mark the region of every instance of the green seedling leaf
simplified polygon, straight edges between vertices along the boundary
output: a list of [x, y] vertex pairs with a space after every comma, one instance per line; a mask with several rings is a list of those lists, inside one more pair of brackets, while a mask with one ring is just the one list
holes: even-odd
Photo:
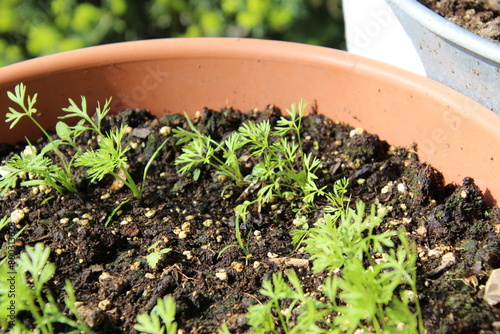
[[[46, 283], [51, 279], [55, 271], [55, 265], [48, 261], [50, 254], [50, 248], [45, 246], [41, 243], [37, 243], [34, 247], [26, 246], [25, 251], [20, 256], [17, 262], [16, 272], [20, 282], [17, 286], [16, 293], [16, 306], [19, 311], [24, 310], [30, 313], [33, 320], [29, 330], [21, 321], [16, 320], [14, 325], [11, 329], [10, 333], [55, 333], [55, 324], [65, 324], [75, 329], [66, 333], [84, 333], [93, 334], [93, 331], [87, 327], [82, 319], [79, 315], [75, 305], [76, 301], [74, 290], [69, 280], [66, 280], [65, 289], [68, 296], [64, 301], [66, 305], [73, 315], [71, 317], [66, 313], [61, 312], [54, 298], [50, 292], [46, 287]], [[4, 291], [0, 288], [0, 303], [5, 303], [4, 296]], [[4, 271], [6, 265], [3, 261], [0, 265], [0, 271]], [[3, 319], [4, 314], [0, 311]]]
[[173, 249], [169, 248], [157, 249], [158, 244], [162, 241], [158, 241], [149, 247], [148, 246], [148, 251], [154, 250], [156, 251], [152, 252], [146, 256], [146, 260], [149, 266], [153, 268], [154, 269], [155, 268], [162, 257], [162, 255], [167, 253], [171, 251]]
[[59, 137], [64, 140], [67, 140], [69, 137], [71, 133], [71, 129], [66, 123], [62, 122], [57, 122], [56, 125], [56, 132]]
[[137, 323], [134, 327], [134, 329], [142, 333], [153, 334], [161, 334], [165, 333], [170, 334], [177, 334], [177, 324], [175, 321], [176, 304], [171, 295], [162, 298], [158, 298], [156, 306], [152, 309], [150, 313], [143, 313], [137, 316]]

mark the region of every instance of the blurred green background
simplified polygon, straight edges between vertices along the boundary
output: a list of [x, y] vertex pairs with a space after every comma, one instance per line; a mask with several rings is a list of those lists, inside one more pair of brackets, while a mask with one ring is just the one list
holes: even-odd
[[216, 36], [245, 37], [292, 41], [341, 49], [345, 49], [344, 30], [341, 6], [341, 0], [144, 0], [0, 0], [0, 67], [23, 60], [49, 54], [93, 45], [152, 38]]

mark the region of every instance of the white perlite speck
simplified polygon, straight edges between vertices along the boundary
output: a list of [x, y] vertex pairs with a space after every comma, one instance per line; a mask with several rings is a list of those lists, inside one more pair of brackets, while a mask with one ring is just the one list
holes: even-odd
[[490, 305], [493, 306], [499, 303], [500, 303], [500, 269], [496, 269], [491, 272], [491, 273], [489, 278], [485, 286], [484, 300]]
[[25, 216], [25, 212], [21, 209], [17, 209], [13, 211], [10, 216], [11, 222], [12, 222], [16, 224], [23, 220]]
[[215, 273], [215, 276], [222, 281], [227, 281], [228, 279], [228, 275], [226, 271], [225, 270], [221, 270], [221, 271]]

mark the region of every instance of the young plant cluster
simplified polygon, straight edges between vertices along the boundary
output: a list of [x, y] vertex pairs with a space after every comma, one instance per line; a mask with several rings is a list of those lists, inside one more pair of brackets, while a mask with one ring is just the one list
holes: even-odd
[[[353, 333], [360, 330], [365, 332], [386, 333], [402, 332], [407, 333], [419, 333], [423, 331], [423, 324], [417, 295], [416, 280], [416, 251], [407, 238], [404, 228], [398, 231], [391, 230], [380, 233], [375, 233], [387, 212], [383, 210], [379, 213], [373, 203], [369, 213], [365, 213], [365, 202], [357, 201], [355, 209], [347, 207], [334, 214], [326, 213], [310, 230], [292, 230], [293, 242], [304, 245], [304, 251], [309, 254], [313, 263], [312, 271], [316, 273], [325, 271], [329, 273], [321, 289], [326, 299], [325, 303], [296, 297], [302, 294], [297, 285], [297, 277], [292, 273], [287, 276], [288, 283], [280, 276], [273, 277], [273, 285], [268, 281], [264, 286], [263, 294], [271, 298], [265, 305], [253, 306], [262, 314], [267, 313], [270, 322], [273, 314], [281, 314], [280, 301], [291, 298], [293, 306], [286, 309], [288, 315], [297, 307], [299, 315], [293, 326], [294, 330], [288, 333], [319, 332], [331, 331], [341, 333]], [[276, 332], [274, 322], [268, 327], [259, 324], [259, 334], [269, 331]], [[290, 321], [281, 315], [279, 323], [285, 328], [291, 328]], [[250, 322], [255, 322], [257, 318], [250, 307]], [[392, 241], [397, 237], [399, 244]], [[323, 330], [317, 328], [320, 323]]]
[[[222, 174], [232, 178], [236, 183], [249, 182], [251, 187], [257, 183], [261, 185], [253, 201], [247, 200], [235, 208], [236, 213], [235, 224], [237, 241], [247, 260], [250, 255], [239, 230], [239, 219], [245, 219], [249, 205], [267, 203], [275, 197], [299, 199], [304, 203], [294, 222], [300, 228], [292, 232], [292, 241], [308, 253], [313, 263], [312, 271], [316, 273], [323, 271], [329, 273], [321, 287], [323, 297], [321, 301], [310, 296], [304, 292], [299, 278], [293, 270], [284, 277], [283, 273], [274, 274], [271, 281], [264, 281], [261, 293], [269, 299], [266, 303], [253, 305], [248, 310], [248, 323], [251, 327], [250, 333], [354, 333], [358, 331], [374, 333], [423, 333], [423, 325], [416, 287], [416, 252], [408, 240], [404, 230], [375, 233], [387, 212], [380, 212], [372, 205], [369, 214], [365, 213], [365, 202], [357, 202], [355, 208], [349, 208], [350, 199], [345, 198], [348, 185], [347, 179], [338, 180], [330, 192], [316, 186], [316, 170], [322, 165], [319, 159], [303, 152], [300, 129], [305, 108], [303, 102], [287, 111], [289, 118], [282, 117], [273, 130], [268, 120], [260, 123], [247, 122], [226, 139], [219, 143], [198, 131], [188, 118], [190, 130], [174, 129], [179, 144], [183, 144], [182, 153], [177, 160], [181, 174], [192, 171], [196, 179], [200, 173], [195, 169], [200, 164], [208, 164], [214, 167]], [[325, 214], [310, 229], [302, 213], [315, 205], [315, 199], [319, 196], [325, 196], [331, 204], [325, 208]], [[261, 157], [249, 175], [243, 176], [239, 167], [238, 152], [249, 151], [252, 156]], [[223, 324], [219, 333], [230, 333]], [[286, 139], [291, 132], [293, 140]]]
[[[0, 283], [0, 332], [5, 332], [21, 334], [36, 333], [49, 334], [62, 333], [63, 327], [69, 330], [63, 333], [81, 333], [94, 334], [79, 314], [74, 289], [70, 281], [66, 280], [64, 289], [68, 297], [64, 299], [65, 305], [73, 316], [69, 315], [59, 308], [53, 296], [47, 288], [47, 284], [53, 276], [56, 270], [55, 265], [48, 261], [50, 254], [50, 248], [38, 242], [34, 247], [26, 246], [25, 251], [21, 253], [15, 264], [9, 263], [6, 256], [0, 263], [0, 276], [5, 282]], [[171, 296], [167, 296], [162, 299], [158, 297], [157, 304], [150, 313], [138, 314], [135, 329], [145, 333], [177, 333], [177, 325], [175, 321], [175, 302]], [[156, 249], [148, 257], [147, 262], [154, 268], [161, 255], [171, 250], [167, 249], [156, 250], [158, 243], [154, 243], [148, 250]], [[25, 323], [18, 316], [25, 311], [34, 322], [28, 329]], [[0, 231], [9, 221], [8, 216], [0, 219]]]
[[[310, 153], [306, 155], [303, 150], [301, 135], [301, 126], [307, 104], [302, 100], [298, 105], [292, 104], [291, 108], [286, 110], [289, 118], [281, 117], [277, 122], [277, 126], [273, 128], [269, 120], [256, 123], [249, 121], [243, 124], [222, 142], [215, 141], [208, 135], [201, 133], [186, 115], [189, 129], [177, 128], [173, 130], [174, 137], [179, 138], [177, 144], [182, 145], [182, 154], [176, 159], [175, 164], [181, 166], [178, 171], [182, 174], [192, 172], [195, 179], [199, 178], [200, 171], [197, 167], [201, 164], [207, 164], [217, 169], [219, 173], [234, 180], [237, 185], [248, 185], [243, 193], [251, 192], [258, 189], [255, 197], [252, 201], [246, 199], [236, 207], [235, 230], [238, 245], [229, 245], [222, 249], [219, 255], [229, 248], [235, 246], [240, 247], [244, 254], [244, 258], [247, 263], [251, 256], [243, 240], [240, 229], [240, 219], [246, 220], [249, 206], [256, 204], [260, 205], [271, 202], [276, 198], [284, 198], [288, 200], [297, 199], [302, 202], [296, 212], [304, 212], [314, 206], [315, 197], [325, 195], [325, 187], [319, 189], [314, 181], [318, 178], [315, 173], [321, 165], [321, 161]], [[244, 150], [260, 160], [253, 167], [250, 173], [244, 176], [240, 168], [239, 157]], [[293, 139], [286, 138], [289, 134]]]
[[[8, 284], [0, 284], [0, 331], [19, 334], [38, 333], [47, 334], [62, 333], [63, 328], [67, 328], [66, 334], [74, 334], [79, 333], [94, 334], [79, 314], [74, 289], [70, 281], [66, 280], [64, 289], [68, 297], [64, 299], [65, 305], [73, 316], [69, 315], [59, 308], [53, 296], [47, 288], [47, 284], [53, 276], [56, 270], [55, 265], [48, 261], [50, 254], [50, 248], [38, 242], [34, 247], [26, 246], [15, 265], [7, 263], [7, 256], [0, 263], [0, 275]], [[143, 333], [159, 334], [164, 333], [177, 333], [177, 324], [175, 320], [175, 313], [176, 309], [175, 302], [170, 295], [163, 298], [158, 298], [156, 306], [148, 313], [138, 314], [135, 329]], [[22, 312], [27, 312], [34, 323], [28, 328], [19, 316]], [[157, 259], [148, 259], [148, 263], [152, 266], [156, 265]], [[163, 249], [153, 253], [163, 254], [171, 249]], [[8, 218], [4, 217], [1, 221], [3, 223], [8, 222]], [[158, 245], [154, 243], [153, 248]]]
[[[313, 273], [326, 272], [326, 277], [320, 288], [321, 299], [305, 292], [299, 277], [293, 269], [285, 275], [281, 272], [273, 274], [271, 280], [264, 280], [260, 292], [268, 300], [264, 303], [257, 303], [248, 308], [247, 317], [250, 328], [248, 332], [257, 334], [272, 333], [404, 333], [416, 334], [425, 332], [416, 288], [416, 253], [414, 247], [409, 241], [404, 230], [375, 233], [375, 229], [379, 226], [386, 212], [378, 212], [373, 204], [369, 212], [365, 213], [365, 204], [361, 201], [356, 203], [356, 208], [344, 207], [332, 213], [325, 213], [310, 230], [292, 230], [294, 242], [304, 246], [304, 251], [309, 254], [313, 264], [312, 269]], [[145, 333], [163, 333], [158, 329], [171, 327], [174, 314], [170, 315], [162, 328], [158, 321], [158, 311], [154, 309], [149, 316], [141, 315], [141, 324], [135, 327]], [[331, 195], [335, 205], [349, 202], [344, 197]], [[347, 182], [337, 181], [337, 191], [344, 193]], [[226, 324], [222, 324], [218, 334], [230, 334]], [[170, 299], [169, 313], [175, 311], [175, 303]], [[165, 301], [159, 300], [157, 308], [164, 310]]]
[[[288, 118], [282, 117], [277, 122], [277, 126], [273, 128], [269, 120], [256, 123], [249, 121], [245, 123], [222, 142], [217, 142], [209, 136], [198, 131], [188, 116], [189, 131], [182, 128], [173, 129], [174, 137], [179, 138], [177, 144], [182, 145], [182, 153], [177, 159], [175, 163], [181, 166], [178, 171], [182, 174], [192, 171], [195, 179], [199, 177], [198, 164], [208, 164], [217, 169], [219, 173], [231, 178], [239, 185], [244, 184], [248, 185], [248, 189], [258, 189], [254, 200], [246, 200], [235, 209], [242, 219], [246, 219], [247, 209], [250, 205], [257, 203], [261, 204], [268, 203], [275, 198], [300, 199], [303, 205], [301, 209], [305, 210], [313, 205], [316, 196], [325, 195], [324, 188], [319, 189], [314, 181], [318, 178], [315, 173], [321, 165], [321, 161], [311, 154], [304, 154], [301, 136], [301, 126], [306, 106], [306, 102], [301, 102], [297, 105], [293, 104], [291, 109], [287, 109]], [[238, 157], [245, 149], [253, 156], [259, 158], [259, 162], [254, 165], [250, 174], [244, 176], [241, 171]], [[292, 139], [286, 138], [291, 135]]]
[[[324, 271], [329, 273], [321, 287], [323, 298], [315, 298], [305, 292], [297, 274], [292, 269], [285, 275], [280, 272], [273, 275], [271, 280], [263, 280], [261, 294], [267, 298], [266, 302], [250, 306], [247, 315], [250, 333], [353, 333], [361, 331], [368, 333], [423, 333], [423, 325], [416, 287], [416, 252], [408, 240], [404, 230], [375, 233], [386, 212], [377, 212], [372, 204], [369, 214], [365, 213], [365, 204], [361, 201], [356, 203], [356, 209], [346, 207], [333, 213], [326, 213], [308, 230], [292, 230], [294, 242], [303, 245], [313, 263], [312, 270], [316, 273]], [[40, 333], [55, 333], [55, 323], [68, 325], [83, 333], [92, 333], [79, 316], [75, 304], [76, 300], [71, 283], [67, 280], [65, 290], [68, 296], [65, 303], [74, 315], [75, 319], [70, 318], [59, 310], [52, 295], [44, 290], [44, 286], [55, 272], [55, 266], [48, 261], [50, 249], [39, 243], [34, 247], [26, 246], [26, 252], [21, 254], [16, 272], [22, 283], [17, 285], [17, 310], [28, 310], [31, 314]], [[176, 303], [171, 296], [157, 299], [157, 304], [151, 312], [138, 315], [135, 329], [143, 333], [177, 333], [175, 318]], [[0, 290], [0, 315], [6, 310], [9, 302], [7, 285]], [[28, 333], [20, 321], [16, 321], [12, 333]], [[4, 277], [9, 269], [5, 260], [0, 265], [0, 270]], [[347, 182], [337, 181], [337, 189], [343, 194]], [[226, 325], [222, 324], [218, 333], [230, 333]], [[347, 203], [346, 198], [336, 197], [335, 203]], [[394, 243], [393, 238], [398, 238], [398, 244]], [[0, 323], [4, 329], [8, 324]], [[27, 272], [32, 279], [28, 280]]]
[[[8, 265], [5, 257], [0, 264], [0, 277], [5, 280], [10, 277], [10, 284], [0, 284], [0, 331], [4, 332], [10, 327], [10, 333], [36, 333], [49, 334], [61, 332], [61, 324], [74, 329], [66, 333], [94, 333], [85, 323], [79, 315], [77, 308], [75, 293], [71, 282], [67, 279], [64, 289], [68, 297], [64, 301], [67, 308], [75, 317], [70, 317], [67, 313], [59, 309], [52, 294], [46, 289], [46, 285], [54, 274], [56, 269], [54, 264], [49, 262], [50, 248], [45, 246], [41, 243], [37, 243], [35, 247], [27, 246], [17, 261], [17, 265], [14, 272], [14, 265]], [[28, 329], [21, 320], [9, 311], [14, 307], [17, 316], [22, 311], [28, 312], [34, 323], [35, 329]], [[15, 286], [14, 291], [8, 286]]]
[[[79, 167], [86, 168], [88, 176], [92, 182], [102, 180], [104, 176], [110, 174], [129, 188], [137, 199], [142, 198], [142, 187], [139, 187], [129, 173], [126, 154], [130, 147], [124, 147], [122, 142], [125, 132], [125, 124], [108, 132], [103, 131], [101, 123], [110, 110], [111, 99], [106, 100], [103, 106], [98, 103], [95, 114], [92, 118], [88, 113], [86, 99], [82, 95], [80, 107], [71, 98], [69, 107], [61, 109], [67, 113], [58, 118], [62, 120], [74, 117], [78, 120], [76, 124], [71, 126], [60, 120], [56, 125], [56, 134], [55, 138], [48, 133], [36, 119], [37, 110], [35, 106], [37, 94], [32, 96], [26, 95], [26, 87], [23, 83], [16, 85], [14, 93], [8, 91], [8, 97], [20, 107], [20, 111], [10, 107], [6, 115], [11, 129], [23, 118], [27, 118], [39, 128], [48, 141], [47, 145], [39, 151], [28, 140], [28, 146], [23, 152], [15, 155], [0, 168], [0, 195], [4, 195], [11, 189], [15, 188], [20, 181], [21, 186], [35, 186], [44, 185], [52, 187], [60, 192], [66, 190], [72, 192], [78, 191], [75, 180], [75, 169]], [[77, 143], [77, 139], [86, 131], [91, 131], [98, 139], [98, 148], [84, 151]], [[152, 156], [143, 173], [143, 186], [149, 166], [165, 143], [165, 141]], [[64, 154], [63, 147], [71, 148], [75, 154]], [[55, 162], [48, 155], [50, 151], [56, 156]]]
[[[305, 108], [304, 102], [287, 110], [289, 118], [281, 118], [273, 130], [268, 120], [260, 123], [247, 122], [220, 144], [198, 131], [188, 118], [190, 130], [176, 129], [173, 134], [184, 147], [177, 161], [181, 173], [193, 172], [196, 177], [198, 164], [209, 164], [238, 184], [244, 183], [259, 187], [254, 200], [247, 200], [236, 208], [236, 236], [247, 260], [251, 257], [243, 242], [238, 219], [245, 219], [249, 205], [268, 203], [275, 197], [299, 199], [303, 204], [297, 212], [296, 223], [299, 228], [292, 232], [292, 241], [311, 257], [313, 273], [325, 272], [327, 276], [320, 288], [321, 299], [306, 293], [299, 277], [294, 271], [273, 274], [271, 280], [263, 280], [261, 292], [267, 301], [249, 307], [247, 315], [250, 333], [424, 333], [423, 325], [416, 286], [416, 253], [404, 230], [379, 232], [386, 211], [377, 210], [373, 204], [366, 213], [365, 203], [359, 201], [353, 209], [346, 195], [349, 182], [345, 179], [338, 180], [329, 192], [315, 185], [316, 173], [321, 164], [319, 159], [303, 152], [300, 129]], [[7, 119], [14, 125], [23, 117], [28, 117], [38, 126], [49, 140], [49, 144], [38, 154], [30, 143], [31, 153], [24, 152], [10, 160], [3, 169], [0, 186], [13, 188], [23, 172], [36, 176], [20, 183], [27, 186], [41, 184], [72, 191], [68, 185], [74, 185], [72, 167], [87, 166], [89, 177], [99, 181], [105, 174], [111, 174], [127, 183], [125, 149], [121, 145], [123, 128], [104, 134], [99, 123], [109, 111], [109, 100], [102, 109], [98, 106], [95, 118], [88, 117], [84, 97], [80, 108], [70, 99], [71, 106], [64, 110], [69, 113], [61, 118], [80, 117], [80, 121], [73, 127], [61, 122], [56, 127], [57, 139], [52, 139], [34, 118], [36, 96], [25, 98], [25, 85], [20, 85], [8, 96], [22, 107], [23, 113], [11, 109]], [[18, 285], [18, 310], [28, 310], [39, 333], [53, 333], [61, 323], [75, 329], [71, 333], [79, 332], [92, 333], [78, 314], [74, 292], [70, 282], [66, 282], [66, 306], [74, 316], [70, 317], [60, 310], [45, 285], [55, 273], [55, 266], [48, 261], [49, 248], [38, 243], [34, 248], [28, 246], [17, 262], [16, 274], [20, 281]], [[143, 333], [177, 333], [175, 300], [170, 296], [157, 299], [157, 304], [151, 312], [138, 315], [135, 329]], [[77, 153], [71, 157], [65, 157], [60, 149], [63, 145], [73, 146], [84, 131], [95, 131], [101, 138], [98, 149]], [[325, 213], [310, 228], [303, 213], [314, 206], [318, 196], [325, 196], [332, 204], [323, 209]], [[238, 154], [245, 150], [259, 159], [249, 175], [243, 176], [239, 164]], [[159, 247], [157, 242], [148, 248], [147, 263], [154, 268], [163, 255], [172, 249]], [[6, 286], [0, 287], [0, 325], [7, 329], [4, 313], [9, 302]], [[12, 333], [26, 333], [27, 329], [17, 318]], [[60, 161], [54, 165], [45, 154], [52, 150]], [[46, 161], [46, 175], [34, 167], [39, 161]], [[4, 260], [0, 265], [2, 278], [10, 268]], [[229, 333], [228, 327], [222, 323], [218, 333]], [[0, 223], [0, 227], [8, 224], [5, 218]]]

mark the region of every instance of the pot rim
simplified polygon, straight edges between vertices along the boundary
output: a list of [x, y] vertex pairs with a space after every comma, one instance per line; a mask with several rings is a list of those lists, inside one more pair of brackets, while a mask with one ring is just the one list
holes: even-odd
[[470, 108], [474, 109], [475, 121], [491, 131], [496, 127], [496, 115], [487, 108], [457, 91], [436, 81], [390, 64], [340, 50], [319, 46], [293, 42], [245, 38], [219, 37], [195, 37], [193, 38], [167, 38], [121, 42], [87, 47], [44, 56], [1, 67], [0, 88], [9, 86], [13, 89], [16, 84], [50, 76], [55, 73], [62, 74], [81, 70], [88, 71], [118, 64], [177, 58], [223, 58], [232, 59], [236, 58], [255, 59], [302, 63], [305, 60], [318, 66], [333, 66], [343, 68], [368, 80], [383, 78], [394, 84], [402, 85], [442, 104], [459, 111], [465, 119], [471, 115]]
[[488, 59], [500, 64], [500, 46], [455, 24], [431, 10], [416, 0], [385, 0], [401, 9], [407, 15], [411, 17], [424, 27], [437, 35], [454, 44], [470, 51], [480, 57]]
[[[440, 102], [464, 110], [463, 105], [470, 107], [471, 103], [476, 104], [475, 108], [484, 109], [484, 113], [489, 114], [490, 110], [460, 93], [436, 81], [390, 64], [340, 50], [325, 47], [294, 42], [245, 38], [219, 37], [194, 37], [192, 38], [167, 38], [121, 42], [87, 47], [43, 56], [0, 67], [1, 78], [0, 85], [4, 87], [10, 84], [12, 88], [18, 83], [54, 74], [82, 70], [86, 71], [101, 67], [110, 66], [117, 64], [186, 57], [195, 58], [244, 58], [267, 59], [289, 62], [303, 62], [305, 58], [310, 63], [315, 63], [343, 67], [367, 78], [380, 77], [406, 86], [419, 91]], [[280, 51], [276, 52], [277, 47]]]
[[[420, 158], [443, 171], [446, 181], [460, 183], [463, 177], [481, 175], [478, 186], [491, 194], [485, 199], [492, 205], [500, 196], [500, 183], [492, 177], [491, 169], [496, 167], [496, 159], [500, 154], [499, 138], [500, 117], [483, 106], [462, 94], [433, 80], [385, 63], [329, 48], [289, 42], [252, 39], [224, 38], [172, 38], [166, 39], [136, 41], [97, 46], [46, 56], [0, 68], [0, 91], [11, 90], [20, 82], [37, 84], [39, 88], [48, 90], [43, 98], [47, 105], [38, 109], [44, 114], [66, 102], [69, 95], [92, 93], [93, 98], [107, 98], [122, 88], [129, 89], [144, 77], [150, 63], [185, 65], [170, 69], [181, 78], [184, 72], [199, 77], [201, 71], [217, 84], [234, 82], [235, 71], [219, 78], [211, 73], [214, 69], [228, 68], [254, 76], [252, 71], [264, 68], [268, 69], [256, 77], [264, 84], [255, 86], [254, 80], [243, 80], [242, 90], [227, 89], [219, 93], [204, 89], [203, 97], [207, 97], [206, 107], [218, 108], [237, 100], [238, 108], [250, 110], [260, 106], [254, 104], [270, 97], [262, 89], [281, 87], [281, 92], [272, 95], [272, 103], [284, 106], [303, 98], [309, 101], [322, 100], [331, 105], [337, 103], [332, 94], [346, 99], [345, 105], [335, 106], [331, 113], [352, 126], [360, 126], [394, 145], [403, 146], [420, 141], [429, 148], [419, 151]], [[192, 95], [196, 91], [189, 80], [179, 80], [179, 85], [173, 85], [174, 81], [161, 79], [169, 91], [154, 95], [154, 100], [163, 101], [165, 94], [169, 94], [172, 103], [183, 100], [181, 110], [194, 112], [199, 107]], [[459, 161], [467, 154], [474, 154], [475, 147], [484, 145], [484, 138], [494, 139], [492, 150], [480, 155], [481, 162], [473, 161], [465, 168]], [[451, 140], [457, 140], [452, 147], [443, 140], [443, 131], [447, 131]], [[370, 109], [360, 108], [359, 99], [372, 101]], [[167, 110], [143, 104], [141, 99], [140, 107], [166, 113]], [[393, 127], [400, 129], [401, 124], [410, 127], [411, 131], [386, 131]], [[364, 91], [356, 87], [365, 81], [371, 89]], [[181, 99], [180, 89], [188, 92], [190, 100]], [[66, 77], [70, 79], [52, 84], [50, 79]], [[206, 87], [210, 81], [198, 80], [194, 83]], [[0, 100], [4, 106], [10, 102], [3, 93]], [[331, 91], [321, 80], [335, 84]], [[272, 73], [278, 64], [279, 77], [273, 77]], [[420, 126], [415, 123], [416, 117], [425, 120]], [[371, 108], [387, 116], [380, 118]], [[291, 76], [289, 81], [282, 82], [283, 76]], [[401, 107], [409, 107], [408, 112], [401, 112]], [[125, 69], [139, 68], [127, 74]], [[456, 159], [456, 164], [450, 164], [448, 159]], [[125, 108], [138, 107], [122, 103]], [[473, 144], [465, 139], [472, 135]], [[393, 98], [393, 88], [399, 93]], [[423, 102], [425, 109], [417, 109]], [[307, 85], [305, 77], [312, 81]], [[339, 86], [337, 80], [345, 80]], [[437, 154], [441, 146], [445, 150]], [[99, 79], [94, 84], [90, 79]], [[358, 112], [363, 114], [360, 121]]]

